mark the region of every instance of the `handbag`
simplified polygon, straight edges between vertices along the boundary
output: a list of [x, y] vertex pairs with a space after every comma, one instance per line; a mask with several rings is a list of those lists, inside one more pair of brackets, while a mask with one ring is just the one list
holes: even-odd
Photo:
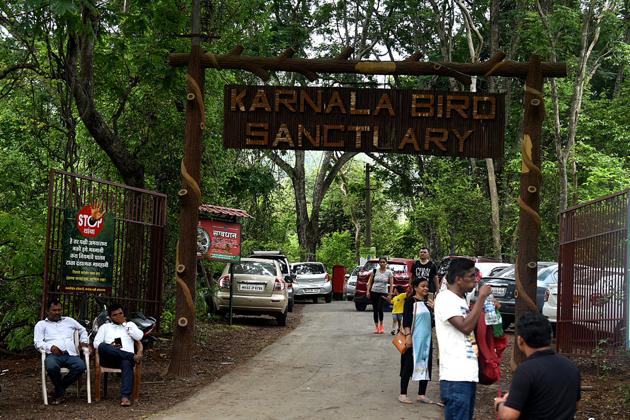
[[[396, 347], [401, 354], [405, 353], [407, 349], [406, 344], [406, 337], [402, 332], [402, 330], [397, 333], [392, 340], [392, 344]], [[414, 302], [413, 313], [413, 320], [410, 335], [411, 333], [412, 335], [415, 324], [415, 317], [416, 311], [415, 304]]]
[[392, 344], [396, 347], [401, 354], [402, 354], [407, 350], [406, 345], [406, 336], [400, 332], [394, 336], [392, 340]]

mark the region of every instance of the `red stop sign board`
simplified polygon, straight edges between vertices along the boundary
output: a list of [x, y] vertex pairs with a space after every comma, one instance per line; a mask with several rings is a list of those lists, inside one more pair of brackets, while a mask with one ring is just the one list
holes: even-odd
[[76, 225], [79, 232], [82, 236], [90, 238], [98, 236], [101, 232], [104, 225], [104, 220], [102, 216], [98, 219], [92, 218], [93, 210], [91, 205], [87, 205], [81, 208], [77, 214]]

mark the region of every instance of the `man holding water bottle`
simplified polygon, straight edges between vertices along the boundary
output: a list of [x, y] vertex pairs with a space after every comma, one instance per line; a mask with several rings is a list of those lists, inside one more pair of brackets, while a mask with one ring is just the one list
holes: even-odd
[[440, 396], [445, 405], [444, 416], [445, 420], [469, 420], [473, 418], [476, 389], [479, 374], [478, 370], [477, 349], [473, 331], [482, 312], [486, 298], [492, 293], [489, 285], [484, 285], [479, 288], [479, 297], [471, 310], [464, 296], [476, 286], [476, 270], [473, 261], [465, 258], [455, 258], [451, 263], [446, 275], [447, 289], [438, 294], [435, 301], [435, 326], [439, 349]]
[[114, 303], [108, 307], [108, 313], [111, 323], [106, 323], [99, 328], [93, 343], [94, 347], [99, 353], [100, 365], [107, 367], [121, 369], [121, 388], [120, 392], [121, 406], [130, 406], [134, 378], [133, 373], [133, 368], [135, 364], [140, 362], [142, 357], [142, 353], [134, 354], [134, 341], [140, 341], [143, 335], [142, 331], [132, 322], [127, 322], [121, 304]]

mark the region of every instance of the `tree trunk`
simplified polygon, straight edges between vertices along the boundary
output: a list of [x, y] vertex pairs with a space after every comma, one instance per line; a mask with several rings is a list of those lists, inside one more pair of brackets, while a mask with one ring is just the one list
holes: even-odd
[[333, 180], [340, 170], [357, 153], [351, 152], [345, 152], [337, 157], [331, 152], [325, 152], [314, 184], [311, 205], [311, 214], [308, 213], [308, 204], [306, 198], [305, 173], [304, 166], [305, 152], [298, 149], [295, 153], [295, 167], [291, 166], [276, 153], [270, 155], [273, 162], [277, 164], [291, 179], [294, 191], [298, 240], [300, 247], [301, 257], [306, 261], [311, 261], [315, 258], [317, 245], [319, 241], [319, 218], [322, 201]]

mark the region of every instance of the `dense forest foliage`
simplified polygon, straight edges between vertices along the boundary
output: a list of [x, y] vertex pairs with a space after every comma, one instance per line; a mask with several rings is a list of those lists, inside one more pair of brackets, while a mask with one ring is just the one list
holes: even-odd
[[[190, 50], [190, 2], [177, 0], [136, 1], [132, 0], [17, 0], [0, 3], [0, 315], [0, 347], [15, 350], [29, 345], [41, 302], [49, 168], [56, 168], [160, 191], [169, 195], [169, 221], [165, 269], [165, 311], [171, 314], [174, 304], [174, 248], [177, 236], [179, 211], [176, 195], [180, 185], [179, 167], [183, 152], [185, 73], [167, 64], [168, 53]], [[480, 62], [501, 50], [512, 60], [526, 62], [533, 53], [547, 61], [567, 62], [568, 78], [548, 80], [545, 86], [545, 118], [543, 136], [543, 167], [541, 260], [557, 259], [559, 212], [572, 205], [630, 187], [630, 106], [629, 95], [630, 21], [627, 1], [601, 0], [566, 1], [364, 0], [205, 0], [203, 6], [204, 50], [222, 54], [241, 43], [249, 55], [276, 56], [290, 46], [301, 57], [332, 57], [346, 46], [354, 47], [353, 59], [376, 60], [403, 59], [418, 51], [422, 61]], [[429, 245], [435, 258], [449, 254], [500, 256], [512, 262], [518, 252], [517, 234], [523, 82], [516, 79], [492, 78], [476, 80], [476, 90], [506, 92], [505, 157], [497, 160], [454, 159], [417, 155], [360, 155], [325, 152], [268, 152], [224, 149], [222, 145], [223, 86], [227, 83], [262, 84], [254, 75], [244, 72], [207, 70], [205, 82], [206, 128], [202, 161], [202, 202], [245, 209], [254, 217], [243, 224], [243, 255], [254, 249], [283, 249], [292, 261], [311, 259], [353, 267], [366, 238], [365, 164], [371, 164], [372, 244], [380, 255], [414, 257], [420, 245]], [[436, 77], [373, 77], [322, 75], [322, 85], [467, 90], [455, 81]], [[274, 73], [270, 84], [306, 85], [308, 81], [301, 75]]]

